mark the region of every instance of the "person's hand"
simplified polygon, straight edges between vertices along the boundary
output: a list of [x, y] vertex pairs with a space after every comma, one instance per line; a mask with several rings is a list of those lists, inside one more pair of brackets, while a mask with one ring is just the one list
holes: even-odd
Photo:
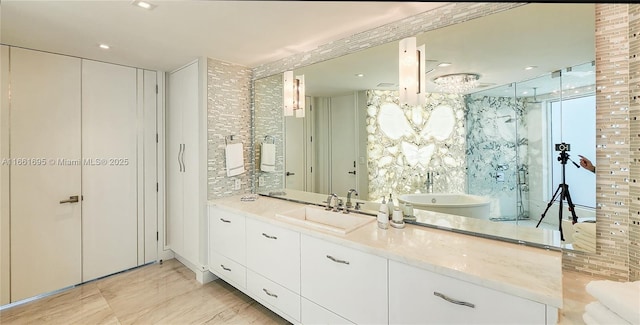
[[583, 156], [579, 155], [578, 155], [580, 158], [580, 166], [594, 173], [595, 173], [595, 167], [589, 159]]

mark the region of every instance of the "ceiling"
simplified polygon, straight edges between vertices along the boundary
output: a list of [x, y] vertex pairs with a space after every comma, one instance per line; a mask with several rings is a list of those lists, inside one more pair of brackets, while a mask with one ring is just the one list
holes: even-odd
[[[466, 93], [484, 90], [486, 95], [497, 96], [513, 95], [513, 90], [498, 86], [548, 75], [543, 81], [522, 83], [518, 90], [532, 97], [535, 86], [538, 94], [553, 92], [559, 83], [550, 77], [551, 72], [595, 60], [595, 4], [549, 3], [532, 3], [498, 13], [417, 35], [417, 45], [426, 44], [426, 71], [433, 70], [427, 73], [427, 92], [438, 92], [432, 80], [437, 76], [455, 73], [474, 73], [480, 75], [480, 87]], [[398, 89], [398, 41], [386, 44], [296, 70], [296, 74], [304, 74], [307, 94], [314, 96], [331, 96], [366, 89]], [[595, 70], [590, 65], [583, 65], [592, 71], [563, 73], [564, 86], [580, 87], [583, 80], [593, 83]], [[447, 67], [436, 67], [441, 62], [452, 63]], [[528, 66], [536, 66], [530, 70], [523, 70]], [[572, 78], [587, 75], [592, 78]], [[365, 77], [356, 77], [361, 73]]]
[[[0, 41], [4, 44], [40, 50], [155, 70], [171, 71], [201, 56], [213, 58], [251, 68], [295, 54], [311, 50], [320, 45], [448, 4], [447, 2], [408, 2], [378, 1], [374, 2], [358, 1], [354, 2], [340, 1], [182, 1], [148, 0], [157, 7], [152, 10], [146, 10], [133, 5], [130, 0], [90, 1], [49, 1], [2, 0], [0, 7]], [[98, 46], [101, 42], [111, 46], [110, 50], [102, 50]]]

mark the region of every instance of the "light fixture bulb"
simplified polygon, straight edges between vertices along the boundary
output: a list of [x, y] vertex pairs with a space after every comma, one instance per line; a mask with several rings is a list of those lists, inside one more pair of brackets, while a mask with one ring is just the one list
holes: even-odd
[[456, 74], [452, 74], [444, 75], [437, 77], [433, 80], [436, 85], [436, 88], [443, 92], [448, 93], [457, 93], [459, 94], [464, 93], [472, 89], [476, 88], [479, 84], [478, 80], [480, 76], [478, 74], [466, 73], [458, 73]]
[[101, 49], [105, 49], [106, 51], [106, 49], [110, 49], [110, 46], [106, 44], [99, 44], [99, 46]]

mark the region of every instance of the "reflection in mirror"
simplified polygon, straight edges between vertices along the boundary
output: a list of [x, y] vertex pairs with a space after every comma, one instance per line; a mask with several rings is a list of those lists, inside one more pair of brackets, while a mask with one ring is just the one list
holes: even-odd
[[[468, 193], [491, 198], [491, 221], [515, 222], [523, 226], [536, 227], [540, 221], [540, 227], [555, 229], [562, 227], [566, 247], [595, 252], [595, 174], [578, 167], [578, 155], [593, 157], [595, 153], [595, 67], [591, 61], [533, 79], [475, 93], [466, 97], [468, 112], [467, 149]], [[566, 153], [569, 159], [565, 165], [566, 175], [564, 184], [571, 185], [569, 191], [578, 221], [575, 226], [572, 222], [572, 213], [568, 208], [569, 202], [564, 198], [562, 210], [559, 205], [562, 191], [557, 192], [562, 182], [562, 164], [555, 143], [571, 143], [571, 151]]]
[[[308, 111], [304, 119], [293, 119], [285, 121], [287, 169], [281, 167], [282, 178], [286, 178], [286, 190], [345, 196], [350, 187], [358, 190], [360, 199], [380, 202], [381, 198], [411, 193], [461, 193], [481, 196], [490, 200], [489, 213], [480, 217], [489, 224], [516, 224], [535, 227], [559, 183], [554, 183], [557, 152], [550, 150], [558, 121], [553, 119], [553, 103], [560, 103], [560, 88], [564, 89], [561, 121], [571, 121], [566, 113], [570, 78], [581, 77], [594, 79], [594, 74], [576, 65], [594, 60], [594, 4], [528, 4], [509, 10], [418, 35], [418, 44], [427, 44], [427, 97], [423, 106], [400, 106], [398, 100], [398, 41], [295, 70], [295, 74], [305, 74]], [[479, 73], [480, 87], [462, 94], [448, 94], [437, 91], [432, 81], [436, 76], [457, 73]], [[595, 138], [568, 140], [568, 133], [559, 138], [572, 144], [571, 158], [577, 161], [577, 154], [593, 157]], [[540, 227], [559, 229], [558, 206], [553, 202]], [[575, 201], [581, 222], [594, 215], [592, 205]], [[576, 171], [582, 178], [595, 177], [582, 169]], [[566, 234], [577, 231], [561, 222]], [[595, 126], [586, 121], [581, 126], [595, 131]], [[563, 219], [569, 217], [565, 201]], [[257, 191], [262, 192], [267, 188], [258, 183]], [[562, 16], [572, 16], [571, 22], [566, 21]], [[551, 73], [560, 69], [561, 77]], [[293, 172], [293, 163], [301, 167]], [[556, 130], [564, 132], [566, 124]], [[571, 163], [566, 169], [575, 169]], [[256, 85], [256, 102], [259, 95]], [[523, 67], [538, 66], [528, 70]], [[259, 172], [258, 179], [266, 173]], [[256, 105], [256, 117], [260, 108]]]

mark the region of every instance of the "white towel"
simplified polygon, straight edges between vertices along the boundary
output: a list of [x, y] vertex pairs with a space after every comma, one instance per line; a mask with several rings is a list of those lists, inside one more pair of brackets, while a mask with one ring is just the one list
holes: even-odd
[[276, 151], [275, 144], [267, 143], [263, 143], [261, 149], [261, 163], [260, 167], [261, 171], [266, 172], [275, 172], [275, 161]]
[[626, 321], [618, 315], [597, 301], [594, 301], [585, 306], [585, 312], [598, 324], [608, 324], [625, 325], [629, 325], [630, 323]]
[[640, 324], [640, 281], [630, 282], [619, 282], [608, 280], [595, 280], [590, 282], [586, 286], [586, 290], [589, 294], [597, 299], [600, 303], [625, 320], [633, 324]]
[[244, 164], [243, 147], [242, 143], [227, 144], [225, 148], [226, 163], [227, 177], [235, 176], [241, 174], [245, 172]]

